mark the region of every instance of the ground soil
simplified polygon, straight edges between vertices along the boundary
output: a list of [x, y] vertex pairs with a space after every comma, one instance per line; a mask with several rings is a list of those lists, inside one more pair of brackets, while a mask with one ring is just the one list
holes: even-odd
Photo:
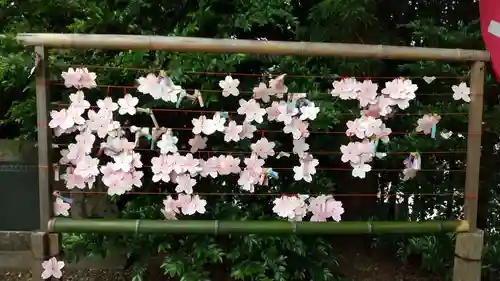
[[[399, 261], [394, 257], [389, 254], [371, 250], [359, 250], [349, 244], [346, 249], [341, 249], [339, 262], [341, 271], [339, 273], [343, 276], [345, 281], [441, 281], [444, 279], [437, 276], [433, 276], [421, 271], [418, 266], [405, 264]], [[131, 281], [131, 275], [121, 270], [68, 270], [64, 272], [64, 281]], [[31, 274], [28, 272], [12, 271], [0, 271], [0, 281], [31, 281]], [[143, 281], [156, 281], [169, 280], [169, 278], [161, 275], [161, 271], [151, 270], [148, 275]]]

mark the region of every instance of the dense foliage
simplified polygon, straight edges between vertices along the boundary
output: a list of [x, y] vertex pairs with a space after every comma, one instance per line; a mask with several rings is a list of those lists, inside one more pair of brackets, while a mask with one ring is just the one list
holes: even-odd
[[[13, 42], [11, 36], [19, 32], [62, 32], [165, 35], [250, 39], [287, 40], [404, 45], [452, 48], [482, 48], [479, 27], [477, 2], [471, 1], [328, 0], [318, 1], [279, 0], [201, 1], [158, 1], [130, 0], [12, 1], [0, 0], [0, 28], [6, 37], [0, 40], [0, 111], [4, 117], [0, 126], [2, 137], [34, 138], [36, 126], [34, 84], [29, 74], [33, 59], [31, 52]], [[239, 279], [246, 280], [337, 280], [336, 257], [331, 239], [320, 237], [312, 239], [290, 236], [178, 236], [153, 235], [119, 236], [85, 235], [67, 238], [66, 253], [78, 255], [125, 249], [138, 280], [152, 258], [158, 257], [166, 275], [179, 277], [182, 281]], [[468, 76], [469, 65], [428, 61], [422, 62], [283, 57], [230, 54], [203, 54], [158, 52], [54, 51], [50, 55], [52, 80], [57, 80], [61, 70], [71, 64], [78, 64], [165, 69], [183, 88], [212, 89], [221, 77], [193, 74], [189, 72], [256, 73], [285, 73], [307, 75], [400, 76]], [[278, 187], [281, 192], [394, 193], [451, 193], [463, 191], [464, 173], [421, 172], [413, 181], [401, 182], [398, 173], [374, 173], [365, 180], [353, 179], [348, 172], [327, 172], [317, 173], [312, 185], [295, 184], [291, 175], [282, 175]], [[488, 229], [485, 256], [485, 275], [500, 269], [496, 228], [498, 216], [493, 207], [498, 203], [496, 166], [498, 162], [496, 146], [499, 135], [497, 103], [497, 85], [489, 75], [486, 88], [480, 202], [480, 227]], [[416, 220], [430, 217], [455, 219], [464, 201], [452, 196], [425, 196], [413, 198], [404, 195], [401, 201], [392, 197], [386, 200], [375, 197], [343, 197], [346, 212], [344, 219], [377, 219]], [[448, 274], [453, 260], [454, 241], [452, 235], [410, 237], [404, 236], [376, 237], [371, 241], [374, 246], [392, 250], [405, 260], [411, 260], [416, 256], [425, 270], [440, 274]], [[310, 98], [322, 106], [322, 111], [311, 130], [345, 131], [345, 121], [352, 118], [342, 114], [356, 109], [354, 104], [333, 102], [327, 91], [333, 80], [317, 78], [291, 78], [286, 81], [294, 92], [310, 92]], [[231, 197], [210, 198], [207, 219], [269, 219], [269, 199], [254, 197], [242, 201], [243, 209], [222, 202], [229, 202]], [[407, 135], [394, 138], [384, 151], [460, 151], [466, 148], [466, 139], [455, 135], [449, 139]], [[162, 218], [157, 205], [164, 198], [149, 195], [118, 199], [121, 218]], [[453, 101], [449, 95], [424, 95], [407, 110], [412, 113], [467, 112], [467, 105]], [[428, 169], [464, 169], [465, 154], [423, 154], [423, 165]], [[114, 85], [130, 85], [142, 73], [125, 69], [105, 70], [94, 69], [99, 75], [99, 84]], [[337, 150], [348, 139], [339, 135], [318, 135], [310, 138], [311, 150]], [[466, 115], [444, 115], [439, 127], [467, 136]], [[451, 93], [450, 87], [460, 81], [455, 79], [438, 79], [432, 84], [419, 83], [421, 94]], [[418, 116], [397, 116], [386, 124], [396, 132], [414, 131]], [[375, 169], [401, 169], [405, 155], [394, 154], [373, 164]], [[206, 98], [208, 108], [214, 110], [236, 110], [236, 104], [218, 100], [216, 94]], [[338, 167], [341, 163], [336, 155], [320, 156], [320, 166]], [[51, 86], [54, 101], [67, 101], [67, 93], [58, 86]], [[251, 89], [259, 80], [254, 77], [242, 77], [240, 89]], [[94, 101], [105, 93], [94, 89], [88, 98]], [[173, 117], [165, 113], [160, 122], [169, 127]], [[111, 95], [123, 95], [123, 91], [111, 91]], [[192, 116], [178, 116], [188, 122]], [[276, 165], [287, 166], [286, 160]], [[224, 189], [233, 190], [229, 183]]]

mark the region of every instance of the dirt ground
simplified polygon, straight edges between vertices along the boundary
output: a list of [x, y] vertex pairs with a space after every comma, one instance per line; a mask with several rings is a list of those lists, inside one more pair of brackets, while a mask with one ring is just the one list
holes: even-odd
[[[438, 277], [425, 274], [416, 269], [395, 260], [384, 258], [378, 255], [370, 255], [355, 253], [356, 254], [345, 255], [340, 259], [341, 273], [347, 281], [441, 281], [442, 279]], [[77, 270], [73, 271], [64, 271], [64, 281], [131, 281], [130, 274], [122, 271], [112, 270]], [[0, 281], [31, 281], [31, 274], [27, 272], [0, 271]], [[150, 281], [169, 280], [163, 276], [151, 277], [145, 279], [145, 281]]]

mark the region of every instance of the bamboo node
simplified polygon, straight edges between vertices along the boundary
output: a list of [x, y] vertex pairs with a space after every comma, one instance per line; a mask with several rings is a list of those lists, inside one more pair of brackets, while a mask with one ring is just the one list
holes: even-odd
[[139, 227], [140, 221], [139, 218], [137, 221], [136, 219], [135, 228], [135, 236], [137, 236], [139, 231]]

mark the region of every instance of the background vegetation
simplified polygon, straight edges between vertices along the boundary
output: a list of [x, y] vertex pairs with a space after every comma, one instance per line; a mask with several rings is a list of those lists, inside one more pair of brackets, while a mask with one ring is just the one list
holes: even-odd
[[[425, 46], [430, 47], [482, 49], [477, 1], [431, 0], [402, 1], [398, 0], [244, 0], [232, 1], [210, 0], [195, 1], [119, 0], [44, 0], [21, 1], [0, 0], [0, 31], [8, 36], [0, 41], [0, 134], [4, 138], [33, 138], [36, 134], [34, 83], [28, 76], [33, 60], [32, 51], [16, 44], [11, 37], [20, 32], [65, 32], [191, 36], [215, 38], [286, 40]], [[138, 281], [151, 263], [158, 262], [165, 274], [184, 281], [199, 280], [338, 280], [342, 278], [342, 269], [338, 265], [340, 246], [347, 240], [356, 249], [369, 249], [390, 253], [435, 275], [448, 276], [452, 265], [454, 241], [453, 235], [411, 237], [399, 235], [363, 238], [351, 237], [305, 239], [292, 236], [188, 236], [140, 235], [136, 236], [67, 235], [65, 252], [68, 258], [90, 253], [99, 254], [121, 248], [128, 251], [129, 263]], [[468, 76], [469, 65], [424, 61], [418, 62], [260, 56], [236, 54], [203, 54], [158, 52], [68, 51], [54, 51], [50, 55], [52, 79], [57, 81], [61, 68], [73, 64], [166, 69], [183, 87], [193, 89], [216, 89], [219, 77], [189, 73], [212, 72], [235, 73], [285, 73], [307, 75], [400, 76]], [[462, 192], [464, 184], [464, 173], [420, 173], [416, 179], [402, 184], [397, 173], [373, 173], [365, 180], [353, 180], [347, 172], [328, 172], [318, 174], [311, 185], [297, 184], [284, 172], [279, 182], [272, 183], [282, 192], [393, 193], [447, 193]], [[489, 76], [486, 84], [479, 227], [487, 229], [484, 274], [495, 276], [500, 267], [498, 233], [498, 173], [497, 144], [500, 132], [498, 125], [498, 84]], [[352, 197], [343, 198], [346, 210], [345, 219], [421, 220], [427, 217], [453, 219], [460, 215], [461, 196], [436, 196], [402, 198]], [[345, 131], [345, 121], [353, 117], [345, 114], [356, 109], [354, 104], [334, 102], [327, 92], [333, 80], [320, 78], [288, 78], [289, 88], [295, 92], [309, 91], [311, 98], [323, 107], [321, 116], [313, 125], [313, 130]], [[390, 152], [413, 151], [463, 151], [466, 146], [467, 115], [444, 115], [438, 128], [460, 133], [446, 140], [411, 135], [395, 137], [389, 146], [380, 148]], [[429, 85], [415, 78], [423, 94], [445, 93], [450, 95], [422, 95], [407, 111], [411, 113], [446, 112], [466, 113], [468, 106], [452, 100], [450, 87], [461, 79], [439, 79]], [[270, 219], [269, 198], [251, 197], [230, 205], [231, 198], [220, 196], [209, 200], [209, 212], [202, 218], [235, 219]], [[162, 196], [129, 196], [119, 200], [120, 217], [139, 218], [161, 218], [158, 207]], [[426, 169], [464, 169], [465, 154], [424, 154], [423, 164]], [[120, 69], [92, 69], [99, 74], [99, 84], [116, 85], [130, 85], [142, 72]], [[338, 135], [313, 135], [309, 141], [313, 150], [337, 150], [347, 139]], [[417, 116], [396, 116], [387, 124], [396, 132], [413, 132]], [[393, 154], [375, 163], [376, 169], [401, 169], [404, 155]], [[214, 110], [236, 110], [235, 100], [219, 101], [216, 95], [207, 95], [208, 107]], [[339, 167], [341, 163], [336, 155], [322, 155], [319, 166]], [[67, 101], [67, 91], [53, 85], [52, 90], [54, 101]], [[290, 149], [290, 140], [279, 135], [269, 135], [285, 150]], [[242, 81], [241, 89], [250, 90], [260, 79], [239, 77]], [[181, 118], [187, 122], [193, 116], [162, 116], [162, 124], [169, 126], [174, 118]], [[102, 89], [89, 92], [88, 97], [94, 101], [105, 93]], [[234, 181], [230, 180], [220, 191], [235, 191]], [[213, 191], [222, 182], [214, 182], [202, 188]], [[224, 145], [221, 140], [211, 140], [215, 150]], [[272, 166], [290, 166], [285, 162], [277, 161]], [[112, 96], [123, 95], [123, 91], [111, 91]]]

